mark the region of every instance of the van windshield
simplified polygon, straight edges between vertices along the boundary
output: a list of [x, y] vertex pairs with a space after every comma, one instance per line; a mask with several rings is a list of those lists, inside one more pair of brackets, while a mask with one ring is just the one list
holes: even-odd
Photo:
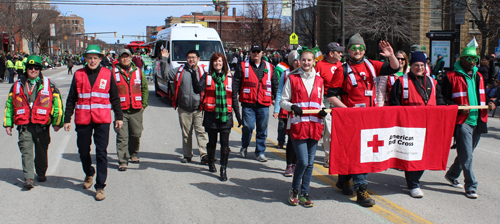
[[191, 50], [197, 50], [200, 55], [200, 61], [209, 61], [211, 56], [215, 52], [223, 52], [222, 46], [220, 41], [172, 41], [172, 47], [173, 51], [171, 53], [172, 61], [186, 61], [186, 54]]

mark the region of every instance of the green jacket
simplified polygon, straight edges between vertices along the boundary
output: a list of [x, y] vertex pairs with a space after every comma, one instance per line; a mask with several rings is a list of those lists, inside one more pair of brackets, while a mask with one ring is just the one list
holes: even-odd
[[[147, 80], [145, 75], [141, 70], [141, 82], [142, 108], [146, 108], [148, 105], [149, 92]], [[123, 80], [127, 80], [126, 81], [129, 85], [130, 81], [129, 78], [127, 76], [124, 71], [120, 66], [120, 64], [116, 64], [115, 66], [119, 71]], [[137, 70], [138, 69], [136, 65], [132, 62], [131, 63], [129, 74], [131, 74]], [[127, 112], [131, 112], [132, 108], [128, 108], [130, 109], [126, 110]]]
[[[47, 125], [59, 126], [63, 127], [64, 115], [64, 109], [62, 100], [61, 95], [59, 91], [52, 82], [50, 85], [51, 87], [53, 98], [51, 114], [51, 118]], [[14, 127], [14, 117], [13, 92], [13, 88], [16, 83], [14, 83], [11, 88], [6, 102], [5, 111], [4, 121], [3, 126], [6, 127]], [[43, 88], [43, 77], [40, 73], [40, 79], [36, 82], [37, 88], [37, 95]], [[26, 83], [26, 79], [25, 76], [21, 76], [21, 78], [15, 82], [20, 82], [23, 89]], [[25, 92], [26, 96], [28, 94]]]

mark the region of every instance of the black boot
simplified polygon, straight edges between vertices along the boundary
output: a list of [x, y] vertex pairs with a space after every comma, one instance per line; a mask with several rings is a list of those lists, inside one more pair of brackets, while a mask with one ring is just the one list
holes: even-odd
[[372, 199], [367, 191], [367, 185], [361, 185], [357, 191], [357, 203], [364, 207], [370, 207], [374, 205], [375, 205], [375, 201]]
[[207, 148], [208, 163], [209, 171], [210, 172], [217, 172], [214, 162], [215, 152], [215, 148]]
[[224, 147], [226, 148], [221, 148], [221, 155], [220, 166], [221, 164], [220, 173], [220, 181], [227, 181], [228, 177], [227, 179], [226, 171], [228, 160], [230, 149], [229, 147]]

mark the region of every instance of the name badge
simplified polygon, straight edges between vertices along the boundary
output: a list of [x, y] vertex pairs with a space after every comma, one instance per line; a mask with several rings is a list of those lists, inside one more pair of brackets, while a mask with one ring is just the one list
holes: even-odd
[[137, 101], [141, 101], [142, 99], [142, 97], [140, 96], [136, 96], [135, 99]]
[[120, 97], [120, 101], [122, 102], [126, 101], [126, 98], [124, 97]]
[[135, 84], [141, 84], [141, 80], [140, 79], [136, 79], [135, 82]]
[[24, 114], [25, 112], [25, 110], [23, 109], [19, 109], [21, 110], [18, 110], [16, 114], [19, 115], [20, 114]]
[[226, 87], [226, 91], [231, 92], [232, 92], [232, 87], [230, 86], [224, 86]]
[[250, 89], [243, 89], [243, 93], [250, 93]]
[[364, 103], [360, 104], [355, 104], [355, 107], [366, 107], [366, 104]]
[[373, 96], [373, 90], [365, 90], [365, 96]]
[[40, 114], [45, 114], [43, 115], [47, 114], [47, 110], [41, 109], [37, 109], [37, 113]]
[[101, 89], [105, 89], [106, 88], [107, 80], [103, 79], [100, 80], [100, 84], [99, 88]]
[[39, 92], [43, 95], [49, 95], [49, 91], [43, 90]]

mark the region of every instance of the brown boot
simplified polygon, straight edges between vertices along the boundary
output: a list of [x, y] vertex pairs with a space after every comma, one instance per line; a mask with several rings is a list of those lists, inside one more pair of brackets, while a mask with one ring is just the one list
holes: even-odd
[[23, 185], [23, 187], [29, 190], [33, 188], [34, 188], [34, 179], [29, 179], [25, 180], [25, 181]]
[[104, 200], [105, 198], [104, 190], [102, 189], [97, 189], [96, 192], [95, 200], [100, 201]]
[[88, 188], [92, 187], [93, 183], [93, 177], [94, 175], [90, 176], [86, 176], [83, 183], [83, 188], [86, 189], [90, 189]]

